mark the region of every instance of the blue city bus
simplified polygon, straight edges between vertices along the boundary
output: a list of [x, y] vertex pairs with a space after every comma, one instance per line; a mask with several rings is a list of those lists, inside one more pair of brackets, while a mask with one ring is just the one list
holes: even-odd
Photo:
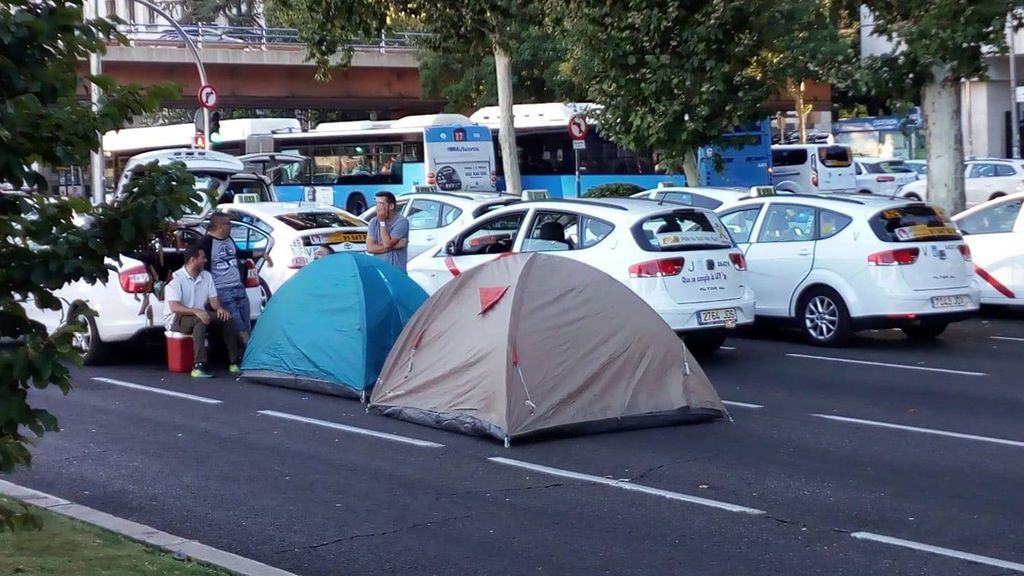
[[[567, 129], [568, 121], [576, 114], [585, 112], [594, 105], [580, 104], [543, 103], [515, 105], [513, 109], [523, 190], [546, 190], [550, 197], [576, 197], [576, 153]], [[655, 154], [650, 150], [633, 151], [622, 148], [600, 136], [592, 124], [585, 138], [586, 148], [579, 151], [581, 195], [597, 185], [612, 183], [628, 183], [649, 190], [661, 184], [683, 186], [687, 183], [683, 174], [668, 174], [658, 168]], [[766, 120], [752, 129], [743, 129], [725, 136], [727, 145], [702, 149], [698, 163], [702, 186], [742, 186], [770, 185], [770, 122]], [[497, 138], [500, 112], [497, 106], [482, 108], [469, 117], [472, 121], [490, 128], [494, 134], [496, 151], [500, 154]], [[713, 155], [716, 150], [722, 156], [725, 170], [720, 174], [714, 170]], [[498, 189], [505, 189], [499, 160]]]
[[[701, 186], [720, 187], [740, 187], [771, 186], [771, 123], [768, 118], [755, 125], [746, 127], [738, 127], [724, 136], [721, 144], [701, 147], [698, 153], [698, 169]], [[715, 153], [720, 157], [720, 170], [716, 168]]]
[[275, 149], [280, 152], [307, 156], [308, 161], [283, 167], [275, 175], [275, 188], [280, 201], [313, 200], [341, 208], [359, 215], [369, 207], [375, 194], [384, 191], [399, 195], [411, 192], [418, 186], [434, 186], [443, 191], [496, 191], [495, 155], [490, 130], [475, 125], [465, 116], [457, 114], [435, 114], [406, 117], [392, 121], [366, 121], [323, 123], [310, 132], [274, 135]]

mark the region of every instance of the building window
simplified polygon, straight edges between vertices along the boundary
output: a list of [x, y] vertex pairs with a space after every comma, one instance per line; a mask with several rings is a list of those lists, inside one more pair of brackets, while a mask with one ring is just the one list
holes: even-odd
[[109, 17], [117, 15], [116, 0], [106, 0], [106, 15], [104, 15]]

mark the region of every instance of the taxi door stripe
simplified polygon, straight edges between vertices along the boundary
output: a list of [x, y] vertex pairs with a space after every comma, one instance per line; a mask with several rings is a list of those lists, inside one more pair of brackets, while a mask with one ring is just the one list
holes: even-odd
[[452, 256], [447, 256], [444, 261], [445, 265], [454, 278], [458, 276], [462, 273], [458, 268]]
[[1004, 296], [1011, 299], [1015, 299], [1016, 297], [1014, 293], [988, 272], [976, 264], [975, 265], [975, 270], [978, 276], [985, 280], [988, 283], [998, 292]]

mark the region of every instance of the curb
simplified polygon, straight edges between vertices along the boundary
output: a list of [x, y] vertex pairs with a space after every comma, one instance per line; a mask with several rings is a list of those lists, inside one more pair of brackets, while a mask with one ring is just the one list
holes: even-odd
[[142, 524], [118, 517], [41, 492], [2, 480], [0, 480], [0, 494], [113, 532], [135, 541], [181, 556], [183, 555], [199, 563], [221, 569], [237, 576], [296, 576], [298, 575], [246, 558], [202, 544], [196, 541], [173, 535]]

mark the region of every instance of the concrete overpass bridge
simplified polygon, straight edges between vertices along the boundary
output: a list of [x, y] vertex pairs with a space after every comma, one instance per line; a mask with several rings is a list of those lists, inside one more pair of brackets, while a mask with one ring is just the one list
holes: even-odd
[[[306, 60], [306, 52], [295, 31], [290, 29], [246, 28], [203, 25], [185, 27], [186, 32], [197, 46], [209, 80], [217, 88], [220, 108], [281, 108], [342, 110], [363, 118], [372, 114], [382, 119], [440, 111], [443, 102], [423, 99], [422, 95], [414, 33], [354, 45], [355, 52], [348, 69], [333, 71], [329, 82], [315, 80], [316, 67]], [[149, 24], [129, 24], [120, 26], [128, 45], [111, 45], [102, 59], [103, 72], [121, 83], [154, 84], [173, 81], [182, 87], [181, 99], [165, 103], [168, 108], [195, 108], [199, 81], [192, 55], [177, 32], [165, 25]]]

